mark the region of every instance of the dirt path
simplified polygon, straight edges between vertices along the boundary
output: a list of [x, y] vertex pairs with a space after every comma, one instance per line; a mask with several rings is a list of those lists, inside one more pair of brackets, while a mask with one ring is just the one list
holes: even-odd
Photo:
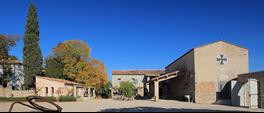
[[[170, 112], [183, 112], [187, 111], [194, 112], [199, 112], [228, 111], [260, 111], [264, 112], [264, 110], [262, 109], [252, 109], [237, 107], [226, 106], [220, 105], [210, 105], [196, 104], [183, 102], [167, 100], [162, 100], [158, 102], [155, 102], [147, 100], [126, 101], [120, 101], [114, 100], [108, 99], [110, 100], [92, 100], [76, 102], [58, 102], [59, 105], [63, 107], [63, 111], [66, 112], [77, 112], [75, 111], [84, 112], [120, 112], [124, 111], [133, 112], [159, 112], [163, 111]], [[14, 108], [14, 111], [35, 111], [33, 110], [28, 108], [20, 105], [16, 105]], [[0, 111], [4, 112], [8, 110], [11, 104], [12, 103], [0, 103]], [[39, 104], [47, 106], [47, 104], [45, 103], [41, 103]]]

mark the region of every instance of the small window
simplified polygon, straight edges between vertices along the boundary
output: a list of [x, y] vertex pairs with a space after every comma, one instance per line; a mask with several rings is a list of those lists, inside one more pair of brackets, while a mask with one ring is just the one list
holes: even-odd
[[52, 96], [54, 96], [54, 87], [50, 88], [52, 89]]
[[121, 79], [122, 78], [118, 78], [119, 82]]
[[48, 96], [48, 87], [44, 88], [46, 89], [46, 96]]
[[138, 80], [134, 78], [132, 78], [132, 80], [134, 84], [138, 84]]

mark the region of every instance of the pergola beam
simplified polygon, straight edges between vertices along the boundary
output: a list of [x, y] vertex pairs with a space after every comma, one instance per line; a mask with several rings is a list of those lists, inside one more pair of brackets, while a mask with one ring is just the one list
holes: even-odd
[[179, 76], [178, 73], [180, 71], [173, 71], [175, 72], [168, 73], [152, 79], [149, 81], [147, 82], [151, 83], [149, 82], [154, 82], [154, 101], [159, 101], [159, 83], [163, 81], [171, 79]]
[[178, 76], [178, 72], [180, 71], [176, 71], [174, 72], [168, 73], [160, 76], [152, 79], [149, 81], [148, 82], [158, 81], [159, 82], [170, 79], [174, 78]]

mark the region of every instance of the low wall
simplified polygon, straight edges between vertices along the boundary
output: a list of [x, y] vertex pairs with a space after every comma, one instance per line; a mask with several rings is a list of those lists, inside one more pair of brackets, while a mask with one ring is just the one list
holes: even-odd
[[23, 90], [19, 91], [21, 90], [15, 91], [16, 90], [12, 91], [12, 96], [15, 97], [25, 97], [29, 96], [36, 95], [35, 91], [33, 90]]
[[0, 97], [25, 97], [29, 96], [36, 95], [35, 91], [33, 90], [13, 90], [9, 88], [4, 88], [0, 87]]
[[11, 97], [12, 95], [12, 89], [0, 87], [0, 97]]

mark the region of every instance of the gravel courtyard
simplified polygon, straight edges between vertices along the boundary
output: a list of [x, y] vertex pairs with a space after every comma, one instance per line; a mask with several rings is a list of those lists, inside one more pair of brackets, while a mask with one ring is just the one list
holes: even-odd
[[[75, 111], [84, 112], [120, 112], [124, 111], [131, 112], [163, 112], [161, 111], [170, 112], [212, 112], [233, 111], [264, 111], [263, 109], [252, 109], [237, 107], [226, 106], [220, 105], [211, 105], [197, 104], [181, 102], [177, 101], [167, 100], [162, 100], [158, 102], [154, 102], [149, 100], [144, 100], [126, 101], [122, 101], [107, 99], [108, 100], [100, 99], [94, 99], [96, 100], [91, 100], [76, 102], [60, 102], [56, 103], [63, 107], [63, 112], [77, 112]], [[27, 112], [34, 111], [36, 111], [18, 104], [14, 107], [14, 111]], [[12, 103], [6, 102], [1, 102], [0, 105], [0, 112], [6, 112], [8, 111], [11, 104]], [[39, 104], [48, 106], [47, 105], [46, 103], [41, 103]]]

